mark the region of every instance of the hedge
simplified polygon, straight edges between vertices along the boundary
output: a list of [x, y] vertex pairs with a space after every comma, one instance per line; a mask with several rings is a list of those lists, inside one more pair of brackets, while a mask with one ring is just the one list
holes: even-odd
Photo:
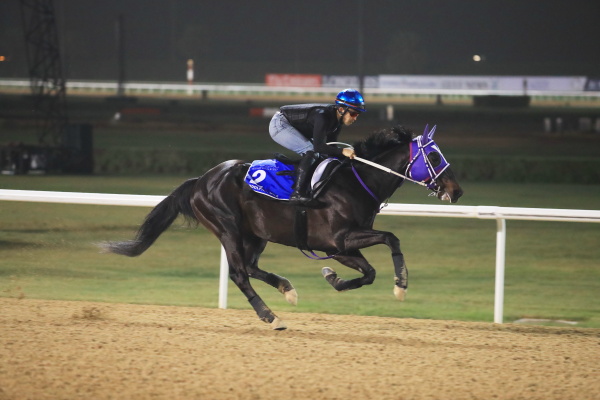
[[[450, 159], [453, 170], [459, 180], [509, 182], [526, 183], [530, 182], [543, 183], [571, 183], [594, 184], [600, 183], [600, 160], [594, 159], [579, 159], [500, 157], [452, 156]], [[158, 150], [123, 149], [106, 151], [97, 150], [94, 154], [95, 162], [94, 172], [104, 174], [180, 174], [194, 176], [200, 175], [212, 167], [223, 161], [231, 159], [241, 159], [250, 160], [247, 153], [215, 152], [209, 153], [197, 151], [171, 150]]]

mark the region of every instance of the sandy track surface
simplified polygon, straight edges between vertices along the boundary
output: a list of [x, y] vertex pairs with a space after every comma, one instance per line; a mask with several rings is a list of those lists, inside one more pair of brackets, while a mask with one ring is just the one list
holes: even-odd
[[600, 399], [600, 330], [385, 318], [291, 313], [279, 313], [289, 326], [287, 331], [273, 331], [250, 310], [231, 310], [0, 298], [0, 399], [386, 399]]

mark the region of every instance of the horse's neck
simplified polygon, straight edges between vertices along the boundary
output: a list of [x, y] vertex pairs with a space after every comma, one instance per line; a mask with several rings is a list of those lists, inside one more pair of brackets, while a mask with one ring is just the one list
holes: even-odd
[[[383, 201], [392, 195], [398, 187], [401, 178], [393, 174], [385, 172], [368, 165], [364, 165], [361, 169], [365, 176], [363, 179], [369, 188]], [[401, 174], [404, 174], [410, 158], [409, 144], [407, 144], [395, 149], [390, 150], [376, 157], [372, 161]]]

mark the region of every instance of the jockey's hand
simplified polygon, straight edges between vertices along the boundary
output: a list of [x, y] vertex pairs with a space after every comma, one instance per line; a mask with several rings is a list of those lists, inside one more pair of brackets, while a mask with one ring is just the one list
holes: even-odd
[[355, 153], [353, 149], [349, 148], [344, 148], [342, 151], [344, 156], [348, 157], [348, 158], [352, 159], [355, 157]]

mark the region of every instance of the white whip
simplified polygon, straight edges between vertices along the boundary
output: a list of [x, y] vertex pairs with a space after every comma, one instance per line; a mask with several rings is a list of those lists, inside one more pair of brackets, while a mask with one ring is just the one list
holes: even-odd
[[[392, 174], [396, 175], [404, 179], [420, 185], [425, 187], [429, 186], [422, 182], [417, 181], [407, 177], [406, 176], [392, 170], [392, 169], [385, 167], [381, 165], [357, 156], [352, 159], [358, 161], [371, 166]], [[354, 147], [346, 143], [340, 142], [329, 142], [328, 145], [333, 145], [337, 144], [346, 146], [346, 148], [352, 148]]]

